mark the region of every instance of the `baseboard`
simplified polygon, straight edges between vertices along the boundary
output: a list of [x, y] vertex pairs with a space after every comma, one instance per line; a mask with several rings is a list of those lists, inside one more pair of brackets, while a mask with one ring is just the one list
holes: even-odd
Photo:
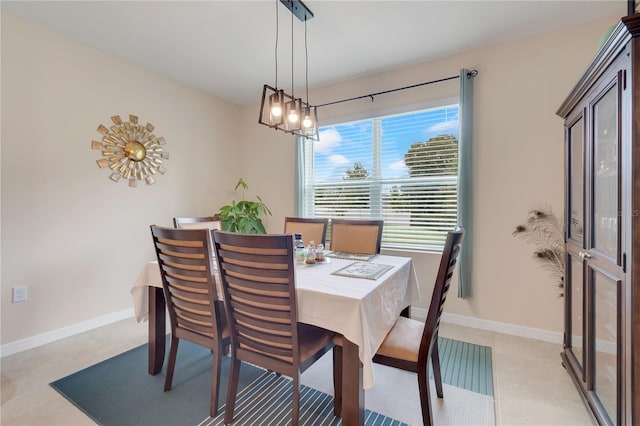
[[[0, 357], [8, 356], [77, 334], [135, 316], [132, 308], [131, 308], [79, 323], [66, 327], [0, 346]], [[442, 322], [480, 329], [553, 343], [562, 344], [562, 333], [482, 319], [454, 314], [442, 313]], [[424, 321], [428, 312], [423, 308], [411, 307], [411, 317]]]
[[[481, 319], [456, 314], [442, 313], [441, 322], [490, 331], [553, 343], [562, 344], [563, 340], [563, 333], [522, 326], [494, 321]], [[422, 308], [411, 307], [411, 317], [425, 321], [427, 313], [427, 309]]]
[[71, 336], [103, 326], [125, 319], [130, 318], [134, 316], [133, 308], [131, 308], [89, 320], [66, 327], [41, 334], [17, 341], [5, 344], [0, 347], [0, 357], [5, 357]]

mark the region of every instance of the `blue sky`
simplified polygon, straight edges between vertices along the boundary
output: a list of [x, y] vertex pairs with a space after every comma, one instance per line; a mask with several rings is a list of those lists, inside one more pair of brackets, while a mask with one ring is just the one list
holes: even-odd
[[[450, 105], [406, 114], [381, 117], [377, 119], [381, 126], [380, 133], [382, 137], [382, 156], [381, 169], [382, 177], [386, 179], [408, 177], [408, 169], [404, 163], [404, 155], [414, 142], [426, 142], [429, 138], [442, 134], [452, 134], [458, 137], [458, 105]], [[319, 128], [319, 141], [314, 142], [314, 169], [316, 181], [341, 180], [347, 169], [352, 168], [355, 162], [361, 162], [370, 173], [373, 169], [372, 152], [373, 125], [374, 119], [360, 121]]]

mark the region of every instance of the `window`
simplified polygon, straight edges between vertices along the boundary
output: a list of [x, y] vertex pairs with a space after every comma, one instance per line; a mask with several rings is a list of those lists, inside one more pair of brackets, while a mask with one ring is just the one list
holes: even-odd
[[323, 127], [319, 129], [320, 141], [303, 140], [302, 180], [300, 188], [302, 215], [308, 217], [367, 219], [381, 219], [385, 221], [381, 247], [388, 249], [423, 250], [438, 250], [443, 247], [446, 235], [457, 223], [458, 163], [458, 104]]

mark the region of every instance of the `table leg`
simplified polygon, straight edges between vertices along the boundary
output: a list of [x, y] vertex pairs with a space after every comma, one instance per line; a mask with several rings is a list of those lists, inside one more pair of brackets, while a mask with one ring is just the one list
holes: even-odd
[[364, 425], [365, 397], [363, 386], [363, 375], [362, 364], [359, 358], [359, 346], [344, 338], [342, 352], [342, 416], [342, 425], [347, 426]]
[[148, 338], [148, 370], [149, 374], [154, 375], [158, 374], [162, 369], [165, 353], [166, 328], [165, 307], [165, 300], [162, 288], [150, 286], [148, 287], [149, 305]]

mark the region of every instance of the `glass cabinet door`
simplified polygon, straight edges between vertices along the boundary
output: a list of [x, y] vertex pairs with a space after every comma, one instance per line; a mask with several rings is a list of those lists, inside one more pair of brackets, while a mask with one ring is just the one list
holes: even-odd
[[594, 315], [594, 371], [593, 388], [609, 419], [612, 424], [618, 424], [617, 402], [618, 378], [618, 340], [619, 336], [618, 329], [618, 294], [619, 282], [597, 271], [593, 271]]
[[568, 189], [568, 210], [570, 214], [568, 218], [569, 225], [567, 228], [568, 234], [568, 238], [577, 242], [582, 246], [584, 231], [584, 130], [583, 119], [581, 116], [568, 130], [568, 169], [569, 174]]
[[585, 196], [584, 191], [585, 170], [584, 125], [584, 116], [582, 111], [567, 128], [566, 165], [567, 169], [566, 192], [567, 197], [565, 219], [567, 224], [566, 231], [566, 251], [567, 255], [566, 276], [566, 308], [565, 319], [567, 326], [567, 335], [565, 335], [565, 347], [574, 356], [569, 360], [576, 374], [584, 383], [586, 380], [584, 368], [585, 364], [585, 299], [583, 261], [579, 254], [584, 251], [584, 207]]
[[584, 330], [584, 305], [585, 301], [584, 294], [584, 284], [583, 263], [581, 259], [575, 256], [569, 255], [570, 262], [567, 266], [568, 277], [570, 277], [568, 296], [570, 301], [568, 308], [570, 312], [570, 334], [569, 345], [577, 363], [579, 371], [582, 381], [585, 381], [584, 368], [584, 343], [585, 339]]
[[593, 160], [592, 164], [593, 184], [592, 216], [593, 224], [592, 247], [612, 259], [618, 259], [618, 213], [619, 209], [618, 160], [618, 130], [617, 107], [617, 85], [613, 85], [593, 106]]
[[588, 241], [583, 255], [586, 260], [586, 267], [589, 272], [587, 278], [589, 293], [587, 297], [587, 327], [586, 366], [587, 385], [596, 405], [600, 406], [599, 421], [604, 424], [619, 424], [621, 373], [621, 367], [619, 359], [621, 346], [619, 293], [625, 276], [621, 266], [621, 254], [620, 213], [622, 209], [619, 177], [620, 167], [618, 155], [620, 142], [619, 127], [619, 77], [614, 77], [612, 82], [597, 95], [591, 105], [592, 122], [590, 150], [591, 154], [589, 172], [593, 186], [588, 211], [590, 226], [587, 230]]

